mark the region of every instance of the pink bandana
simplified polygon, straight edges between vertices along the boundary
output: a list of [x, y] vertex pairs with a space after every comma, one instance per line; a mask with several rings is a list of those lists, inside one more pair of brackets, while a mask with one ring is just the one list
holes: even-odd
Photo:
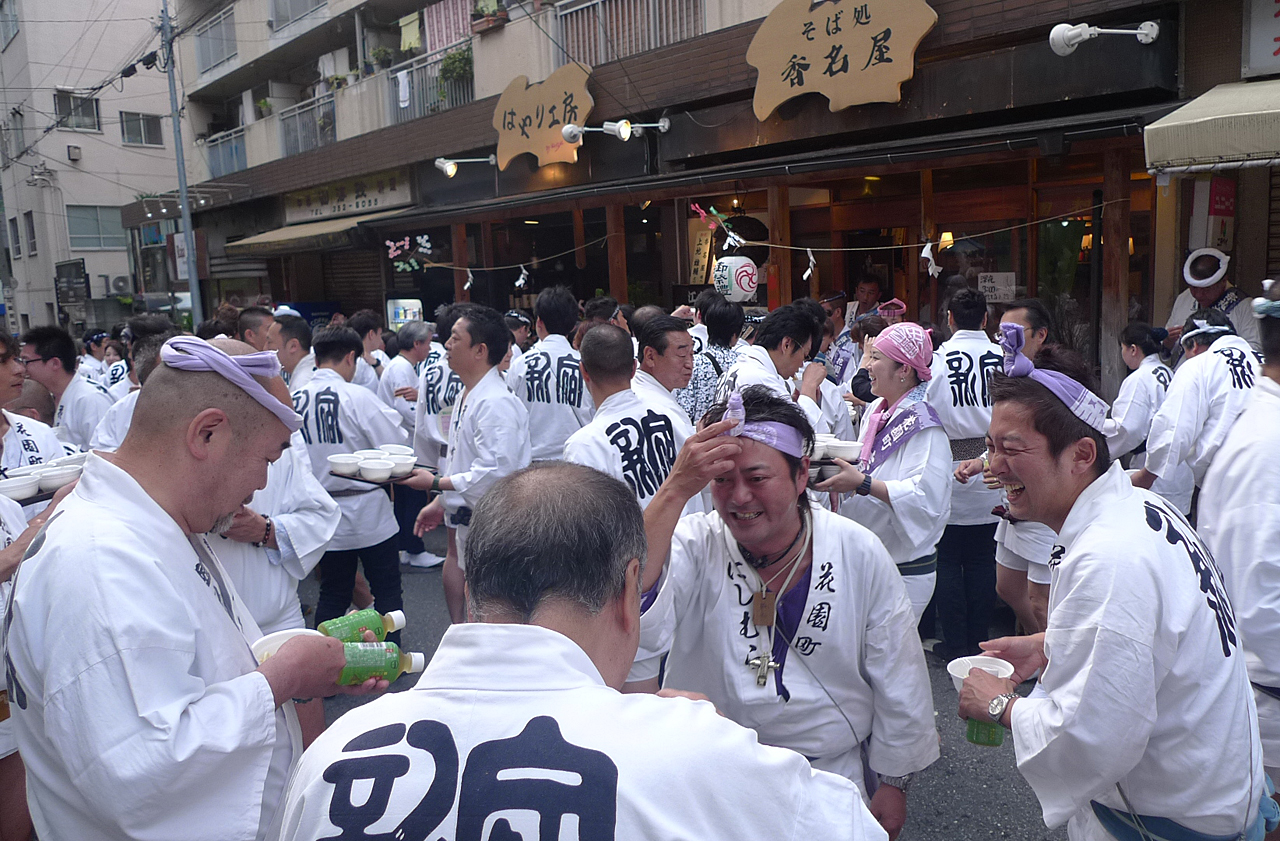
[[916, 373], [921, 382], [929, 381], [932, 375], [930, 366], [933, 358], [933, 348], [931, 340], [927, 332], [917, 324], [909, 322], [902, 322], [891, 325], [876, 338], [873, 346], [888, 358], [901, 364], [909, 365]]

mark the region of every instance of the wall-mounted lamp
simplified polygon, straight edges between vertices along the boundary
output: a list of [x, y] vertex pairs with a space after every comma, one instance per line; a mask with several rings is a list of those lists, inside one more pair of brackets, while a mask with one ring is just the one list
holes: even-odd
[[436, 159], [434, 163], [435, 167], [441, 171], [446, 177], [452, 178], [457, 174], [458, 164], [463, 163], [487, 163], [491, 165], [496, 165], [496, 155], [491, 155], [485, 158], [449, 159], [441, 157]]
[[942, 233], [939, 243], [939, 251], [953, 247], [954, 243], [954, 237], [952, 232], [947, 231], [947, 232]]
[[586, 132], [599, 132], [611, 135], [625, 142], [633, 136], [639, 136], [643, 134], [645, 129], [654, 129], [663, 134], [670, 129], [670, 120], [662, 117], [657, 123], [641, 124], [633, 124], [630, 120], [612, 121], [605, 121], [601, 127], [580, 126], [572, 124], [566, 124], [562, 129], [562, 136], [566, 142], [574, 144], [579, 143]]
[[1156, 41], [1160, 32], [1158, 24], [1152, 21], [1143, 22], [1137, 29], [1103, 29], [1085, 24], [1073, 24], [1064, 23], [1054, 26], [1049, 36], [1049, 43], [1056, 55], [1064, 57], [1072, 54], [1081, 43], [1103, 34], [1134, 36], [1140, 44], [1150, 44]]

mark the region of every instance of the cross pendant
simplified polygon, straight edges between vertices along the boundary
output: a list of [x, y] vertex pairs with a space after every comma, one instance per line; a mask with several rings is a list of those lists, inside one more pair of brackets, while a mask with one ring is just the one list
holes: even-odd
[[762, 654], [750, 659], [747, 663], [748, 666], [756, 671], [756, 682], [758, 687], [764, 687], [767, 683], [768, 677], [770, 672], [779, 668], [779, 664], [773, 660], [768, 654]]

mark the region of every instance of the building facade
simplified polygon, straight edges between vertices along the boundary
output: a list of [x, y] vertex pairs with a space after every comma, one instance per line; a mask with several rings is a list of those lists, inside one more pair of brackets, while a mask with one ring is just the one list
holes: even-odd
[[[1212, 87], [1240, 79], [1244, 12], [1255, 0], [1141, 4], [1128, 0], [1047, 3], [1028, 0], [932, 0], [919, 46], [911, 43], [901, 4], [832, 0], [806, 6], [789, 37], [804, 39], [782, 71], [787, 84], [817, 79], [893, 62], [908, 71], [897, 102], [882, 94], [834, 106], [849, 90], [812, 92], [760, 110], [761, 65], [752, 45], [765, 20], [789, 0], [593, 0], [419, 3], [294, 0], [186, 1], [179, 14], [192, 25], [179, 43], [191, 130], [190, 174], [210, 203], [193, 209], [208, 254], [200, 269], [207, 305], [259, 295], [316, 305], [319, 314], [412, 299], [433, 305], [468, 297], [501, 307], [528, 302], [544, 286], [566, 282], [584, 299], [605, 290], [622, 300], [672, 305], [697, 292], [725, 238], [712, 207], [729, 222], [750, 216], [771, 245], [758, 300], [764, 306], [843, 288], [870, 274], [921, 320], [935, 321], [950, 288], [980, 284], [997, 301], [1039, 294], [1060, 320], [1062, 339], [1094, 358], [1113, 394], [1123, 372], [1115, 339], [1130, 318], [1162, 322], [1179, 290], [1182, 257], [1194, 238], [1192, 173], [1155, 180], [1142, 147], [1144, 129]], [[556, 161], [503, 152], [514, 133], [570, 115], [546, 107], [522, 115], [502, 104], [573, 63], [591, 68], [572, 117], [590, 129], [624, 120], [651, 127], [627, 140], [588, 131], [575, 153]], [[1257, 188], [1241, 183], [1237, 283], [1255, 293], [1265, 270], [1270, 213]], [[1158, 23], [1154, 43], [1113, 36], [1087, 41], [1070, 56], [1055, 55], [1047, 40], [1054, 24], [1081, 21], [1116, 29]], [[554, 135], [526, 150], [552, 158], [565, 152]], [[942, 273], [935, 278], [919, 255], [931, 241]], [[146, 224], [144, 202], [126, 209], [127, 226]]]
[[60, 324], [75, 332], [94, 326], [109, 327], [131, 313], [137, 304], [138, 279], [128, 233], [121, 223], [121, 208], [145, 195], [169, 191], [177, 183], [165, 75], [134, 63], [158, 45], [157, 4], [148, 0], [118, 0], [105, 8], [88, 0], [37, 3], [32, 0], [0, 1], [0, 93], [3, 97], [3, 152], [0, 174], [12, 282], [5, 280], [6, 327], [13, 333], [43, 324]]

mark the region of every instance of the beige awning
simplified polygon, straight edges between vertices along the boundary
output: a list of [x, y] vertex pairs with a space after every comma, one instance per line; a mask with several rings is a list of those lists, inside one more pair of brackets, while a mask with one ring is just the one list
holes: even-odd
[[1148, 126], [1144, 133], [1147, 166], [1153, 173], [1206, 171], [1256, 166], [1280, 165], [1280, 80], [1222, 84]]
[[391, 216], [403, 212], [404, 207], [370, 214], [329, 219], [286, 226], [249, 237], [226, 245], [225, 250], [226, 257], [262, 257], [309, 251], [331, 250], [351, 247], [357, 243], [353, 238], [356, 229], [360, 223]]

